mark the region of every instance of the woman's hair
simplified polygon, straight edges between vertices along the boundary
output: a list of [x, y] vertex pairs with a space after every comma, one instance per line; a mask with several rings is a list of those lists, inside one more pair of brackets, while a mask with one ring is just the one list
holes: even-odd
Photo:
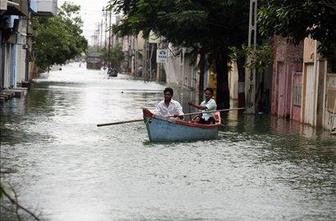
[[163, 92], [166, 93], [166, 92], [170, 92], [171, 95], [173, 95], [173, 89], [169, 87], [165, 88]]
[[214, 93], [214, 92], [212, 88], [209, 87], [205, 89], [204, 92], [207, 91], [211, 92], [212, 96]]

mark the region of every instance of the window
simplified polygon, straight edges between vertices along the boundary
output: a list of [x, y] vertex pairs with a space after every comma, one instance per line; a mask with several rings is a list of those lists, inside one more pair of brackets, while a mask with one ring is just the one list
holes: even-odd
[[301, 99], [302, 85], [294, 85], [293, 92], [293, 105], [297, 106], [301, 106]]

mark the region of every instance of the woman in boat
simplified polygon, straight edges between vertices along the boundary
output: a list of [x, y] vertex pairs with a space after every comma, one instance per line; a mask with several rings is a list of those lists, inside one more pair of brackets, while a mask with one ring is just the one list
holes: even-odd
[[168, 87], [164, 89], [164, 100], [163, 100], [157, 104], [155, 109], [154, 112], [155, 115], [166, 117], [172, 117], [172, 116], [176, 117], [183, 118], [183, 117], [179, 115], [184, 115], [181, 104], [179, 102], [172, 99], [173, 95], [173, 89], [169, 87]]
[[207, 112], [210, 111], [214, 111], [217, 109], [217, 105], [216, 102], [213, 97], [213, 89], [211, 88], [206, 88], [204, 91], [205, 99], [200, 105], [194, 104], [190, 102], [188, 102], [189, 105], [201, 110], [205, 113], [203, 113], [193, 118], [193, 121], [204, 124], [210, 124], [215, 123], [213, 112]]

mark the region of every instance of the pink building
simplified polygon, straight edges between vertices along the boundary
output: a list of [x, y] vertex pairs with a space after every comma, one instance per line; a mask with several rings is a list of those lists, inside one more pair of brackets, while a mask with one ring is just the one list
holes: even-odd
[[303, 47], [302, 43], [296, 46], [290, 43], [285, 39], [281, 37], [276, 36], [273, 40], [274, 54], [273, 71], [272, 92], [272, 96], [271, 113], [279, 117], [283, 117], [293, 119], [299, 121], [301, 120], [301, 109], [302, 75]]
[[326, 58], [318, 53], [319, 42], [313, 39], [307, 38], [300, 44], [296, 46], [292, 44], [288, 43], [286, 39], [279, 37], [275, 37], [273, 42], [274, 50], [273, 75], [272, 88], [272, 103], [271, 110], [272, 114], [277, 116], [295, 120], [314, 127], [321, 127], [336, 132], [336, 67]]

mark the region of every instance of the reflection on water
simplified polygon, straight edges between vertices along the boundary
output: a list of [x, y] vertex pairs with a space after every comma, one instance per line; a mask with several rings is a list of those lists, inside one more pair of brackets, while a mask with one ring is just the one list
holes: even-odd
[[[165, 85], [134, 80], [124, 74], [110, 80], [103, 71], [89, 71], [72, 64], [37, 81], [25, 99], [15, 99], [5, 104], [1, 109], [1, 156], [5, 159], [1, 163], [14, 169], [16, 173], [8, 175], [4, 179], [15, 185], [23, 204], [34, 210], [40, 211], [45, 219], [59, 221], [68, 220], [72, 221], [137, 220], [336, 220], [336, 175], [335, 171], [336, 155], [336, 140], [322, 131], [317, 131], [299, 124], [266, 116], [251, 116], [245, 115], [238, 118], [235, 112], [223, 116], [223, 126], [218, 140], [181, 143], [158, 144], [149, 142], [145, 127], [142, 122], [97, 128], [95, 124], [124, 120], [142, 118], [141, 107], [153, 107], [162, 97], [162, 91]], [[186, 92], [178, 92], [174, 95], [178, 101], [182, 96], [184, 104], [195, 96]], [[185, 108], [185, 112], [194, 111]]]

